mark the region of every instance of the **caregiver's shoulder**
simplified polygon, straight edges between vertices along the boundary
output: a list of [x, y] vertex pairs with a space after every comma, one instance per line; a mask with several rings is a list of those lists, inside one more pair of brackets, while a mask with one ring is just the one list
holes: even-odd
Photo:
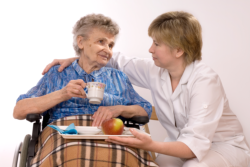
[[194, 81], [194, 82], [198, 80], [200, 81], [204, 81], [206, 80], [208, 82], [220, 81], [220, 78], [218, 74], [209, 66], [205, 64], [202, 60], [198, 60], [193, 63], [193, 69], [192, 73], [193, 73], [190, 79]]
[[194, 72], [196, 72], [202, 75], [205, 75], [210, 74], [215, 76], [219, 76], [218, 75], [211, 67], [206, 64], [201, 60], [198, 60], [194, 62]]

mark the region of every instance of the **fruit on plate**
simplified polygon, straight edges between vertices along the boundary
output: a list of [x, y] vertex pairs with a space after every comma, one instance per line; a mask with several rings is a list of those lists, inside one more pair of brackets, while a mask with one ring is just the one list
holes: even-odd
[[122, 134], [124, 129], [124, 125], [121, 119], [117, 118], [111, 118], [111, 119], [103, 121], [102, 125], [101, 125], [103, 133], [106, 135], [120, 135]]

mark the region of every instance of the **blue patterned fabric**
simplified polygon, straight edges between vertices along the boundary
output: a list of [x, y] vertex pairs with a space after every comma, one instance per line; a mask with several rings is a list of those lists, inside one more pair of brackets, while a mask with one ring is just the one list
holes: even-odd
[[[122, 72], [112, 68], [104, 67], [99, 70], [93, 72], [88, 75], [78, 64], [78, 59], [60, 73], [58, 71], [59, 65], [51, 68], [42, 78], [35, 87], [34, 87], [25, 94], [20, 95], [17, 101], [27, 98], [39, 97], [53, 92], [61, 89], [67, 85], [70, 80], [74, 80], [81, 79], [85, 82], [93, 82], [91, 81], [100, 82], [106, 84], [103, 100], [100, 104], [90, 104], [88, 98], [84, 99], [76, 97], [74, 97], [68, 100], [58, 104], [52, 108], [47, 111], [50, 115], [49, 123], [63, 117], [74, 115], [85, 114], [93, 114], [97, 110], [99, 106], [129, 105], [138, 105], [144, 108], [148, 115], [150, 119], [151, 116], [152, 108], [151, 104], [138, 95], [133, 88], [127, 76]], [[87, 92], [87, 88], [83, 89]]]

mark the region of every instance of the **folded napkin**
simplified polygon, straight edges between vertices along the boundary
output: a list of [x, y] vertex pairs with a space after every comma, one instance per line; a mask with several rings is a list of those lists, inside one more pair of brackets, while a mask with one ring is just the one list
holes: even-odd
[[78, 134], [77, 129], [76, 131], [74, 123], [70, 124], [66, 129], [67, 130], [63, 130], [58, 127], [59, 126], [53, 125], [47, 125], [50, 127], [56, 130], [62, 134], [67, 134], [74, 135]]

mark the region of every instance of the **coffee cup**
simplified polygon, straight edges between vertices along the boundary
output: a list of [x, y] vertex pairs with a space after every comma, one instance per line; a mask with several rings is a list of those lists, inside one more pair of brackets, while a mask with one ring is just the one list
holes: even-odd
[[88, 88], [88, 93], [85, 92], [88, 99], [89, 99], [89, 103], [94, 104], [100, 104], [103, 99], [104, 91], [106, 85], [102, 83], [98, 82], [88, 82], [86, 86], [87, 90]]

